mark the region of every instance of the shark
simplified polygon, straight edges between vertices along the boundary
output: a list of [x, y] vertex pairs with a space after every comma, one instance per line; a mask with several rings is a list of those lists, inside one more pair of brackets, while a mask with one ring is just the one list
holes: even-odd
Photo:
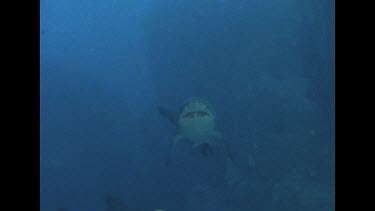
[[216, 116], [212, 106], [208, 103], [202, 100], [196, 98], [189, 100], [181, 106], [178, 112], [175, 112], [163, 106], [158, 106], [158, 112], [176, 126], [176, 132], [170, 146], [166, 161], [167, 167], [171, 161], [173, 155], [177, 144], [182, 141], [188, 141], [190, 144], [193, 151], [197, 151], [205, 156], [209, 156], [213, 154], [213, 149], [217, 147], [224, 148], [227, 156], [232, 161], [232, 154], [229, 149], [228, 145], [224, 139], [222, 133], [215, 128]]

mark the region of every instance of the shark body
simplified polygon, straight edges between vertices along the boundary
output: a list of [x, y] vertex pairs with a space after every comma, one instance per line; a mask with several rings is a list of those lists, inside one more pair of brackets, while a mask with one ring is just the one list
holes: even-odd
[[225, 150], [230, 160], [232, 157], [228, 147], [224, 140], [222, 135], [215, 127], [215, 114], [212, 108], [209, 104], [204, 102], [200, 100], [196, 100], [191, 100], [186, 103], [182, 105], [178, 113], [175, 113], [163, 107], [158, 107], [160, 114], [170, 120], [176, 127], [176, 134], [173, 138], [170, 149], [168, 155], [166, 163], [168, 165], [175, 150], [176, 146], [180, 141], [185, 140], [189, 141], [191, 146], [193, 150], [197, 150], [201, 152], [205, 156], [211, 155], [214, 147], [224, 147]]

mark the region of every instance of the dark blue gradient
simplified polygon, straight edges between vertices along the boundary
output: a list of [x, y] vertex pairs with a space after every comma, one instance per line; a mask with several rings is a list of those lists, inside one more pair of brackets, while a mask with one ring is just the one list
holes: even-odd
[[[41, 211], [65, 210], [74, 211], [151, 211], [159, 209], [167, 211], [243, 211], [253, 210], [290, 211], [333, 211], [335, 199], [335, 150], [335, 107], [334, 103], [335, 71], [334, 56], [335, 44], [334, 0], [143, 0], [131, 1], [109, 0], [41, 0], [41, 71], [41, 156]], [[234, 156], [234, 164], [228, 164], [222, 151], [214, 148], [212, 156], [205, 157], [192, 151], [187, 143], [179, 144], [171, 163], [167, 168], [165, 161], [175, 130], [175, 126], [158, 114], [158, 105], [178, 111], [179, 107], [191, 98], [199, 98], [209, 102], [215, 111], [218, 129], [224, 136]]]

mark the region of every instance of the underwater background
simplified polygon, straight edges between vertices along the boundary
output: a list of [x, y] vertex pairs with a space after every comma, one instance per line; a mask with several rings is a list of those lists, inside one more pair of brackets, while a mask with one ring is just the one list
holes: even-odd
[[[166, 211], [255, 211], [269, 210], [282, 211], [326, 211], [335, 209], [335, 110], [334, 99], [335, 65], [334, 61], [335, 35], [335, 2], [331, 0], [142, 0], [132, 1], [110, 0], [40, 0], [40, 70], [41, 124], [40, 185], [41, 211], [152, 211], [160, 209]], [[179, 145], [171, 164], [166, 167], [165, 160], [176, 128], [158, 113], [157, 106], [163, 106], [176, 110], [191, 97], [208, 101], [215, 111], [217, 128], [223, 134], [234, 156], [234, 163], [230, 166], [219, 152], [208, 158], [191, 153], [188, 145]]]

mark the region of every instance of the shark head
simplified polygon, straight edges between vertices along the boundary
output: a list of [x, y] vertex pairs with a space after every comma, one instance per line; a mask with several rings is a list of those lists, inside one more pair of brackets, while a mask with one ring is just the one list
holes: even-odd
[[200, 100], [193, 100], [184, 104], [181, 108], [178, 117], [177, 121], [179, 133], [187, 138], [191, 139], [205, 139], [208, 134], [214, 131], [215, 123], [215, 117], [214, 113], [211, 108], [208, 104]]

